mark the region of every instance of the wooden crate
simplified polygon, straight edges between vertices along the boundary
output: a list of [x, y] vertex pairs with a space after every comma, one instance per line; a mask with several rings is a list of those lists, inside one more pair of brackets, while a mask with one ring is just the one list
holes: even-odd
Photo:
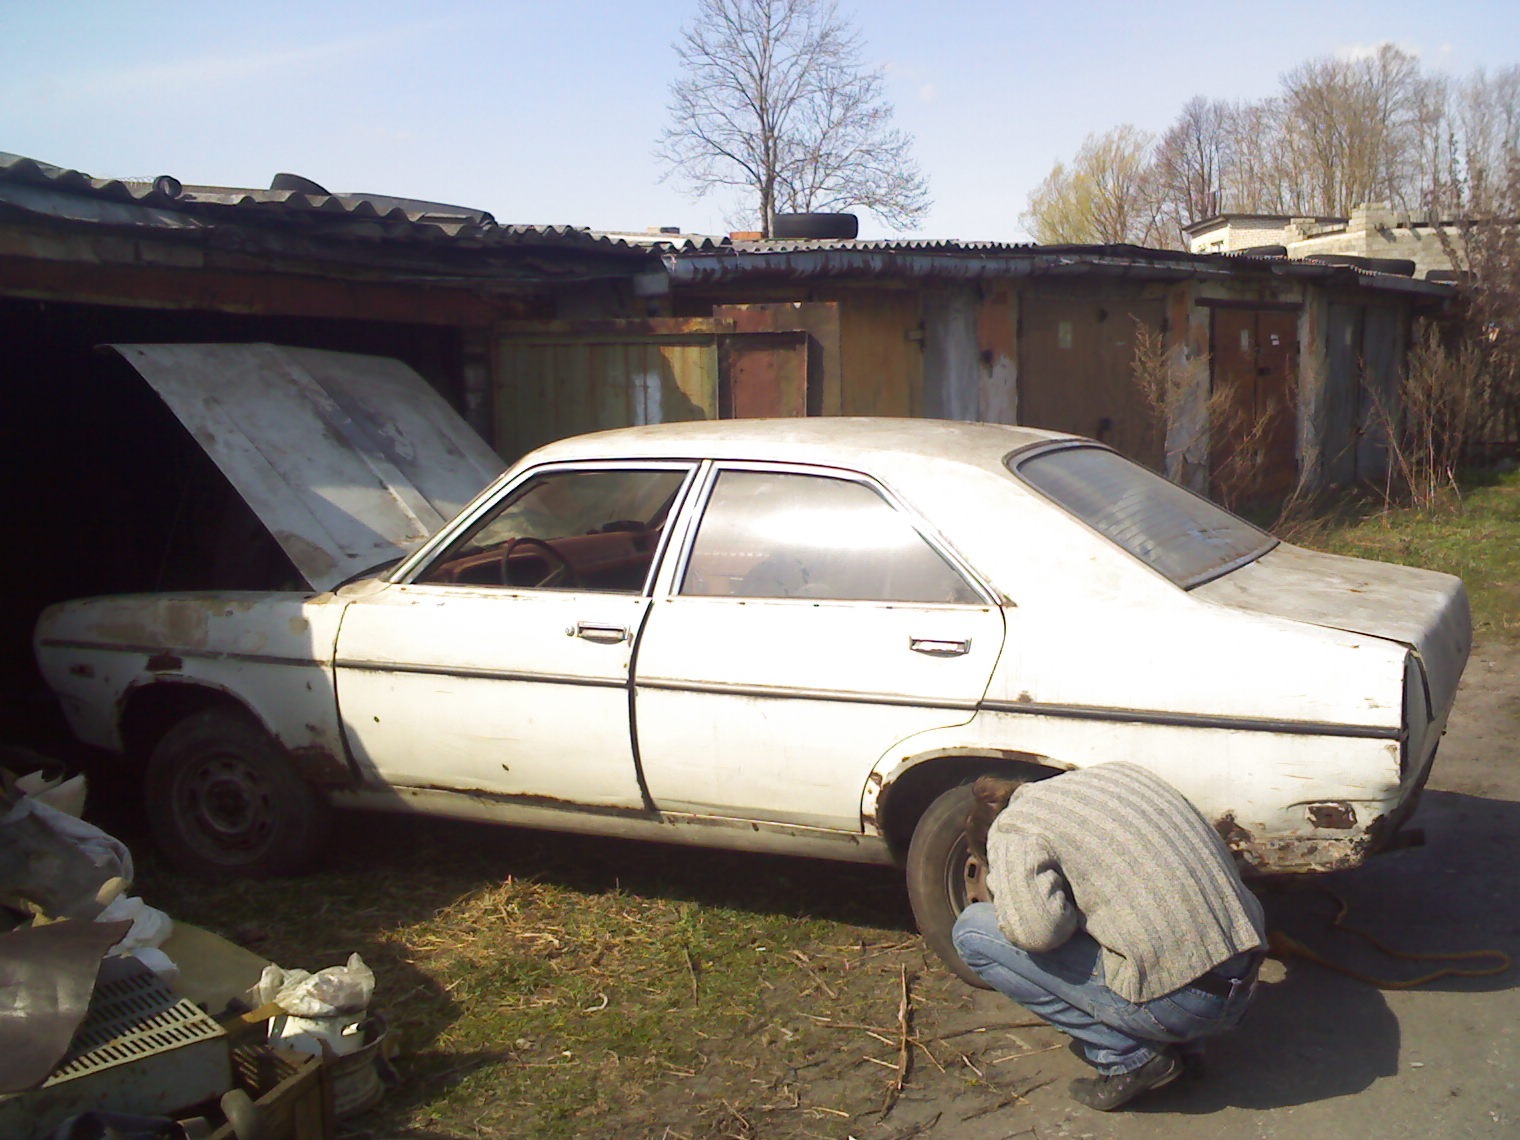
[[[238, 1046], [233, 1053], [234, 1076], [237, 1085], [252, 1099], [260, 1140], [330, 1140], [335, 1134], [331, 1082], [321, 1057], [273, 1048], [262, 1043]], [[212, 1132], [212, 1140], [237, 1140], [237, 1133], [229, 1120]]]

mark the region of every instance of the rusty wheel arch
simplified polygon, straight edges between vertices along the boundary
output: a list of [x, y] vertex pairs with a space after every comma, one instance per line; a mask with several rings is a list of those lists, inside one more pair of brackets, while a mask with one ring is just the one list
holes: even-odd
[[136, 765], [143, 766], [159, 741], [173, 726], [190, 715], [212, 708], [219, 707], [239, 710], [260, 724], [259, 719], [245, 703], [221, 689], [200, 683], [176, 681], [159, 681], [131, 688], [122, 698], [119, 724], [123, 751]]
[[901, 773], [882, 790], [877, 814], [880, 830], [897, 862], [903, 863], [918, 820], [938, 796], [950, 788], [984, 775], [1029, 781], [1048, 778], [1064, 771], [1033, 754], [951, 755], [922, 760]]

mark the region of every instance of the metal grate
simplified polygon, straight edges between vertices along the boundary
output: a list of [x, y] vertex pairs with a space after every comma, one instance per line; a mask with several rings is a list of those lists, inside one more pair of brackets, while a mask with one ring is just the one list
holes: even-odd
[[97, 984], [86, 1019], [77, 1032], [64, 1059], [45, 1083], [45, 1087], [178, 1048], [223, 1037], [223, 1030], [192, 1002], [175, 996], [152, 971], [132, 958], [121, 958], [109, 963], [110, 978], [103, 977]]
[[0, 1136], [7, 1140], [45, 1140], [63, 1120], [89, 1107], [149, 1116], [165, 1115], [216, 1098], [233, 1086], [227, 1037], [217, 1023], [189, 1001], [176, 997], [151, 970], [132, 958], [112, 958], [102, 964], [87, 1015], [59, 1066], [42, 1085], [23, 1093], [0, 1096]]

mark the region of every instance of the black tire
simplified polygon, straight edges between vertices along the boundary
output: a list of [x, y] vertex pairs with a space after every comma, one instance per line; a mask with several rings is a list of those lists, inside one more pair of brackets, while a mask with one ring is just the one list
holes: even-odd
[[969, 985], [984, 989], [992, 988], [961, 959], [951, 941], [952, 928], [962, 909], [985, 894], [981, 887], [984, 869], [972, 856], [965, 837], [965, 822], [974, 802], [969, 782], [949, 789], [935, 799], [916, 824], [907, 854], [906, 877], [908, 893], [917, 928], [930, 947], [954, 973]]
[[859, 223], [856, 215], [845, 213], [792, 213], [794, 214], [776, 214], [772, 236], [774, 240], [853, 240], [858, 236]]
[[227, 709], [210, 709], [187, 717], [168, 731], [151, 754], [147, 774], [147, 811], [155, 840], [169, 861], [183, 870], [205, 875], [263, 878], [297, 873], [314, 864], [326, 843], [331, 812], [324, 798], [299, 775], [283, 748], [244, 712]]

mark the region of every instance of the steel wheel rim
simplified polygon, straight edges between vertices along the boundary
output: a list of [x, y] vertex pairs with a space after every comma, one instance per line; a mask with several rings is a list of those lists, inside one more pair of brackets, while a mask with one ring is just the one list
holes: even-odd
[[175, 787], [174, 809], [188, 843], [201, 855], [222, 863], [232, 863], [266, 848], [275, 826], [272, 792], [262, 772], [234, 753], [207, 757], [182, 774]]
[[945, 889], [955, 912], [959, 912], [974, 902], [991, 901], [991, 895], [986, 886], [986, 868], [982, 861], [972, 854], [966, 840], [962, 838], [954, 843], [947, 854], [944, 871]]

